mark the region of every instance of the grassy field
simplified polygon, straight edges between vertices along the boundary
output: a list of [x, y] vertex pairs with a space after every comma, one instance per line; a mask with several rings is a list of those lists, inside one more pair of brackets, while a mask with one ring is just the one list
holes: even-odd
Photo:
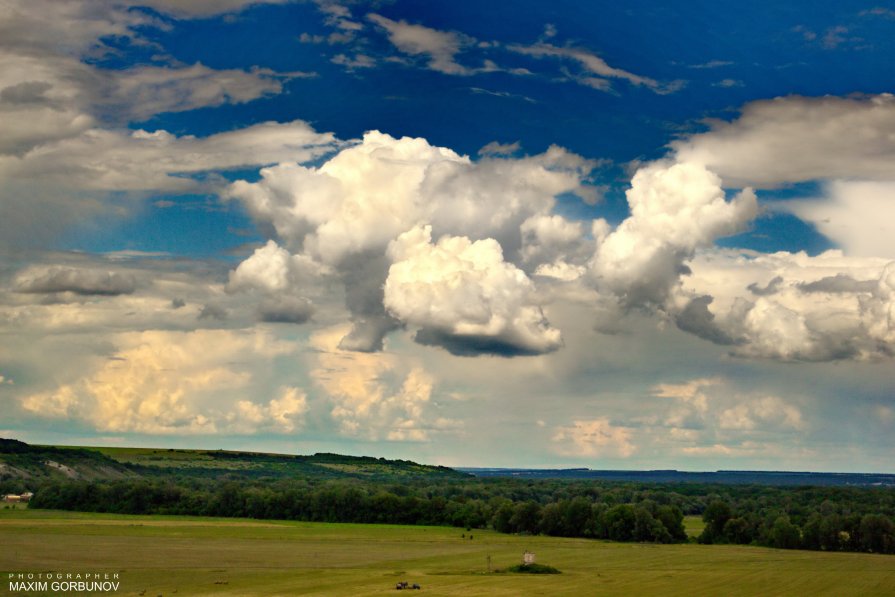
[[[895, 557], [866, 554], [806, 552], [730, 546], [624, 544], [575, 539], [512, 536], [489, 532], [447, 528], [308, 523], [154, 516], [128, 516], [13, 509], [0, 511], [0, 595], [8, 594], [9, 571], [118, 572], [121, 586], [116, 595], [195, 595], [264, 596], [283, 595], [356, 596], [394, 594], [396, 582], [403, 580], [422, 585], [421, 595], [683, 595], [799, 595], [862, 596], [895, 594]], [[520, 562], [524, 550], [535, 551], [538, 562], [558, 567], [563, 574], [538, 576], [494, 572]]]
[[702, 532], [705, 526], [705, 524], [701, 516], [684, 516], [684, 527], [688, 537], [694, 538], [699, 536]]

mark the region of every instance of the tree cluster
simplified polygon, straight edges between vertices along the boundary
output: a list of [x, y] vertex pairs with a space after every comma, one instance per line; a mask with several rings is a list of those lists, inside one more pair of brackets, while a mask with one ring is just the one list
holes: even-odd
[[709, 503], [703, 515], [706, 526], [698, 539], [699, 543], [714, 544], [720, 543], [753, 544], [786, 549], [802, 549], [832, 551], [856, 551], [895, 554], [895, 527], [891, 515], [852, 512], [849, 504], [836, 503], [828, 500], [821, 503], [818, 509], [807, 513], [801, 510], [797, 513], [789, 514], [779, 509], [749, 509], [747, 504], [735, 511], [727, 502], [716, 499]]

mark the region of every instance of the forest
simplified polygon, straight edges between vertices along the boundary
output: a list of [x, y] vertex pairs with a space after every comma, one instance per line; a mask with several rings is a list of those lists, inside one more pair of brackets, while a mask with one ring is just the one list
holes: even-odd
[[895, 553], [895, 492], [891, 488], [730, 486], [707, 484], [650, 484], [623, 482], [544, 479], [538, 480], [429, 476], [367, 479], [357, 478], [326, 479], [247, 478], [228, 473], [217, 478], [182, 476], [91, 481], [46, 480], [36, 488], [30, 507], [110, 513], [192, 515], [331, 522], [443, 525], [472, 529], [491, 528], [500, 532], [659, 543], [687, 542], [683, 524], [684, 515], [701, 515], [706, 524], [698, 542], [712, 544], [750, 544], [788, 549]]

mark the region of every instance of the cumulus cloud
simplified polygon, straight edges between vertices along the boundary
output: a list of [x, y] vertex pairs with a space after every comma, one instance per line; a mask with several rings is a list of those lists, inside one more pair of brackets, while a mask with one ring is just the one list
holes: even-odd
[[745, 392], [723, 377], [693, 379], [679, 383], [659, 383], [651, 389], [652, 397], [664, 400], [651, 409], [652, 418], [640, 420], [649, 436], [663, 444], [665, 450], [672, 449], [686, 455], [731, 454], [747, 450], [755, 452], [773, 451], [777, 437], [806, 433], [810, 427], [796, 403], [773, 395], [763, 394], [751, 388]]
[[116, 353], [82, 378], [46, 391], [23, 396], [20, 404], [25, 411], [39, 417], [62, 417], [82, 421], [100, 431], [164, 434], [189, 432], [206, 434], [223, 432], [246, 433], [268, 428], [281, 432], [289, 432], [300, 426], [300, 420], [306, 409], [304, 396], [297, 388], [287, 388], [262, 405], [246, 402], [242, 397], [247, 387], [255, 381], [259, 363], [295, 350], [292, 344], [277, 340], [261, 331], [196, 330], [189, 332], [148, 331], [123, 333], [114, 338]]
[[[584, 223], [570, 220], [556, 214], [538, 214], [527, 219], [521, 224], [522, 248], [520, 254], [523, 262], [529, 269], [544, 266], [556, 268], [572, 267], [584, 264], [589, 256], [587, 251], [593, 252], [593, 246], [587, 239]], [[599, 230], [595, 236], [599, 237]], [[540, 273], [546, 270], [540, 269]]]
[[637, 171], [626, 194], [631, 215], [599, 243], [592, 267], [599, 284], [619, 296], [623, 303], [630, 305], [662, 305], [686, 269], [685, 262], [692, 257], [697, 248], [710, 246], [715, 239], [739, 232], [757, 214], [757, 200], [751, 189], [746, 189], [728, 201], [719, 177], [700, 165], [688, 163], [655, 163]]
[[16, 276], [14, 287], [17, 292], [40, 294], [71, 292], [77, 295], [98, 295], [113, 296], [134, 293], [137, 284], [136, 279], [133, 275], [111, 271], [103, 271], [87, 269], [80, 269], [56, 266], [47, 267], [35, 266], [21, 272]]
[[343, 150], [318, 168], [286, 163], [261, 170], [261, 180], [255, 183], [239, 181], [230, 186], [230, 194], [243, 201], [256, 219], [273, 225], [279, 236], [317, 260], [334, 266], [347, 256], [370, 250], [383, 251], [390, 241], [416, 225], [431, 223], [437, 233], [465, 233], [477, 238], [491, 236], [519, 247], [518, 231], [522, 221], [534, 214], [550, 212], [556, 195], [567, 192], [589, 194], [583, 183], [593, 164], [556, 146], [539, 155], [520, 159], [491, 159], [475, 162], [446, 148], [431, 146], [425, 139], [395, 138], [375, 131], [365, 134], [362, 143]]
[[321, 273], [320, 267], [302, 255], [293, 255], [270, 239], [264, 246], [255, 250], [251, 256], [240, 263], [235, 270], [230, 272], [227, 289], [232, 292], [251, 290], [258, 290], [272, 294], [295, 290], [304, 282]]
[[311, 337], [310, 344], [315, 349], [310, 376], [332, 403], [331, 415], [337, 423], [341, 434], [351, 437], [397, 441], [429, 441], [434, 433], [455, 431], [460, 423], [437, 415], [433, 411], [432, 396], [435, 380], [421, 365], [410, 359], [384, 353], [364, 353], [345, 350], [339, 346], [349, 328], [343, 325], [318, 331]]
[[632, 436], [631, 429], [612, 425], [605, 416], [597, 419], [583, 420], [574, 420], [571, 425], [554, 428], [555, 432], [551, 439], [553, 450], [560, 455], [576, 457], [598, 457], [615, 456], [625, 458], [632, 456], [636, 451], [636, 447], [631, 440]]
[[396, 139], [377, 132], [365, 134], [363, 143], [343, 150], [318, 168], [309, 168], [289, 162], [261, 170], [262, 179], [256, 183], [238, 181], [231, 186], [231, 194], [243, 201], [256, 219], [272, 224], [280, 236], [323, 263], [335, 265], [350, 254], [372, 249], [384, 249], [388, 242], [415, 224], [424, 214], [421, 186], [431, 168], [441, 162], [470, 163], [449, 149], [433, 147], [422, 139]]
[[801, 413], [797, 408], [774, 396], [766, 396], [741, 403], [720, 413], [719, 418], [719, 426], [723, 429], [729, 429], [752, 430], [757, 428], [768, 429], [766, 428], [801, 429], [804, 425]]
[[[548, 215], [560, 193], [576, 193], [589, 197], [588, 187], [584, 183], [594, 164], [555, 146], [543, 154], [516, 159], [489, 158], [475, 162], [448, 149], [430, 145], [425, 139], [396, 138], [374, 131], [366, 134], [361, 143], [344, 149], [317, 168], [285, 163], [262, 170], [259, 182], [239, 181], [230, 186], [230, 195], [242, 201], [256, 220], [273, 228], [285, 246], [277, 259], [287, 261], [286, 248], [322, 265], [343, 282], [354, 327], [342, 347], [368, 351], [381, 349], [384, 335], [398, 324], [383, 308], [383, 287], [391, 264], [385, 253], [389, 244], [401, 234], [416, 227], [431, 225], [434, 235], [462, 235], [473, 241], [490, 238], [499, 243], [507, 262], [520, 258], [523, 222], [537, 215]], [[562, 221], [552, 222], [554, 226], [544, 225], [544, 241], [562, 235]], [[245, 272], [234, 272], [230, 285], [237, 284], [261, 256], [255, 256], [247, 263]], [[267, 248], [265, 253], [272, 261], [274, 248]]]
[[[895, 267], [885, 259], [847, 257], [840, 251], [831, 251], [812, 257], [802, 253], [761, 254], [745, 251], [712, 250], [701, 253], [688, 263], [692, 273], [683, 278], [680, 294], [670, 302], [678, 304], [677, 324], [683, 329], [720, 344], [733, 344], [734, 355], [792, 360], [875, 359], [893, 354], [892, 298], [889, 273]], [[773, 292], [754, 292], [762, 288], [773, 287]]]
[[[674, 162], [658, 162], [639, 169], [627, 194], [632, 215], [606, 236], [594, 233], [598, 246], [591, 266], [598, 288], [617, 294], [623, 305], [657, 306], [681, 329], [724, 346], [739, 356], [791, 360], [876, 359], [893, 355], [886, 267], [895, 256], [895, 231], [889, 225], [894, 190], [891, 172], [895, 150], [887, 132], [895, 126], [895, 102], [889, 93], [873, 96], [806, 98], [796, 96], [751, 102], [733, 122], [709, 122], [710, 130], [672, 142]], [[749, 188], [727, 202], [723, 187], [772, 187], [821, 179], [821, 197], [772, 202], [771, 209], [789, 212], [811, 224], [843, 249], [812, 257], [802, 253], [763, 254], [712, 249], [715, 239], [742, 230], [756, 214], [758, 204]]]
[[236, 409], [227, 415], [228, 420], [235, 428], [245, 433], [253, 433], [264, 430], [282, 433], [291, 433], [302, 429], [305, 423], [304, 418], [308, 410], [307, 396], [301, 389], [293, 387], [287, 387], [280, 390], [279, 397], [271, 399], [267, 404], [261, 404], [247, 400], [241, 400], [236, 403]]
[[552, 351], [561, 345], [561, 333], [550, 326], [534, 297], [534, 286], [524, 272], [504, 260], [500, 245], [493, 238], [473, 242], [465, 237], [444, 236], [432, 244], [431, 226], [413, 229], [403, 234], [389, 246], [388, 254], [393, 261], [385, 285], [384, 298], [385, 306], [397, 319], [426, 330], [421, 339], [436, 343], [440, 337], [452, 337], [445, 347], [458, 354], [489, 352], [500, 354], [534, 354]]
[[675, 314], [675, 323], [680, 329], [720, 345], [736, 344], [736, 340], [732, 337], [716, 323], [714, 314], [708, 309], [714, 298], [708, 295], [703, 295], [691, 298], [681, 310]]
[[709, 131], [688, 137], [670, 144], [678, 161], [699, 163], [721, 176], [728, 185], [738, 187], [748, 186], [770, 188], [790, 183], [820, 179], [857, 178], [872, 180], [891, 180], [895, 154], [895, 97], [891, 93], [869, 96], [845, 97], [826, 96], [817, 98], [793, 96], [751, 102], [744, 106], [739, 117], [732, 122], [710, 121]]

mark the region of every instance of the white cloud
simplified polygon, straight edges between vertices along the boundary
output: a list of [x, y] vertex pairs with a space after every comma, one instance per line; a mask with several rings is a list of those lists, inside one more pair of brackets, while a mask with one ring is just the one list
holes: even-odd
[[720, 413], [718, 422], [721, 429], [753, 430], [759, 427], [765, 429], [769, 428], [800, 429], [804, 427], [801, 412], [795, 407], [774, 396], [766, 396], [741, 403]]
[[522, 246], [521, 254], [522, 260], [528, 267], [550, 264], [558, 268], [573, 267], [571, 263], [582, 264], [587, 260], [586, 251], [593, 251], [593, 246], [586, 240], [585, 229], [582, 222], [568, 220], [560, 215], [537, 214], [527, 219], [521, 224]]
[[511, 155], [519, 151], [521, 147], [520, 142], [516, 141], [517, 142], [503, 144], [493, 140], [478, 150], [478, 154], [481, 156], [502, 156]]
[[401, 234], [417, 226], [432, 225], [433, 235], [464, 235], [472, 241], [491, 238], [500, 243], [506, 262], [518, 260], [522, 242], [521, 225], [534, 215], [546, 215], [552, 210], [557, 195], [570, 192], [590, 197], [584, 181], [594, 164], [555, 146], [543, 154], [517, 159], [485, 159], [475, 162], [450, 150], [430, 145], [425, 139], [395, 138], [375, 131], [367, 133], [361, 143], [343, 150], [317, 168], [288, 163], [263, 169], [258, 183], [239, 181], [230, 186], [230, 195], [243, 201], [251, 215], [258, 221], [272, 226], [287, 248], [326, 266], [345, 284], [347, 301], [355, 327], [342, 346], [363, 350], [380, 350], [384, 335], [398, 324], [384, 311], [382, 290], [390, 263], [385, 257], [386, 246]]
[[271, 294], [293, 292], [324, 271], [318, 265], [301, 255], [291, 255], [286, 249], [279, 247], [275, 241], [269, 240], [264, 246], [255, 250], [251, 256], [240, 263], [238, 267], [229, 273], [228, 291], [235, 292], [250, 290], [258, 290]]
[[102, 50], [101, 37], [134, 37], [133, 27], [159, 24], [142, 12], [128, 10], [124, 3], [84, 0], [70, 0], [63, 2], [52, 0], [6, 0], [0, 19], [0, 49], [6, 51], [13, 50], [31, 55], [51, 53], [66, 55], [81, 55], [94, 50]]
[[44, 260], [3, 276], [0, 286], [0, 326], [17, 338], [16, 342], [32, 342], [35, 335], [52, 339], [71, 334], [86, 334], [98, 341], [111, 330], [155, 329], [194, 329], [202, 305], [213, 304], [222, 312], [229, 311], [231, 325], [247, 324], [254, 318], [253, 311], [258, 305], [257, 297], [226, 293], [219, 281], [224, 274], [221, 266], [211, 267], [207, 264], [140, 255], [125, 257], [120, 253], [104, 256], [75, 253], [60, 253], [45, 256]]
[[79, 295], [104, 295], [111, 296], [133, 293], [136, 288], [136, 280], [134, 276], [113, 271], [104, 271], [89, 269], [81, 269], [62, 267], [44, 267], [37, 266], [28, 268], [17, 275], [13, 286], [17, 292], [24, 293], [44, 294], [70, 292]]
[[[885, 259], [847, 257], [838, 251], [830, 251], [814, 257], [801, 253], [782, 252], [766, 255], [745, 251], [710, 250], [699, 253], [689, 264], [692, 273], [683, 278], [680, 294], [675, 297], [678, 326], [716, 342], [727, 337], [734, 353], [744, 356], [793, 360], [872, 359], [884, 358], [894, 353], [895, 327], [889, 313], [893, 306], [890, 276], [893, 266]], [[692, 308], [682, 323], [680, 314], [689, 311], [682, 306], [707, 297], [699, 303], [702, 319], [693, 318]]]
[[119, 126], [131, 119], [144, 119], [161, 112], [180, 111], [229, 103], [242, 103], [282, 91], [281, 79], [297, 75], [280, 76], [268, 70], [256, 69], [250, 72], [234, 69], [217, 71], [201, 65], [142, 66], [126, 69], [102, 69], [83, 60], [110, 51], [101, 40], [108, 38], [129, 38], [134, 45], [146, 43], [135, 30], [138, 26], [164, 28], [165, 24], [139, 11], [128, 10], [122, 3], [97, 2], [10, 1], [0, 17], [0, 152], [21, 154], [44, 143], [76, 136], [101, 122]]
[[333, 135], [317, 133], [302, 120], [288, 123], [264, 123], [233, 131], [220, 133], [201, 138], [190, 136], [177, 137], [163, 130], [151, 132], [140, 129], [135, 131], [91, 129], [78, 136], [34, 149], [24, 158], [0, 157], [0, 176], [16, 183], [36, 182], [45, 184], [49, 182], [87, 190], [130, 191], [139, 190], [186, 191], [199, 189], [200, 183], [187, 177], [176, 175], [282, 161], [286, 159], [305, 161], [331, 150], [334, 146]]
[[653, 395], [659, 397], [676, 399], [692, 406], [699, 412], [706, 412], [708, 408], [708, 399], [703, 390], [705, 388], [722, 384], [723, 380], [719, 378], [698, 378], [682, 383], [677, 384], [667, 383], [658, 384], [652, 388]]
[[597, 457], [616, 456], [624, 458], [631, 457], [636, 451], [636, 447], [631, 440], [631, 429], [623, 427], [613, 426], [606, 417], [587, 420], [574, 420], [571, 425], [554, 428], [555, 432], [551, 439], [553, 451], [561, 455], [576, 457]]
[[724, 380], [720, 378], [698, 378], [679, 384], [666, 383], [658, 384], [651, 389], [652, 396], [675, 399], [676, 403], [670, 407], [666, 407], [666, 411], [662, 416], [662, 423], [677, 433], [704, 427], [710, 408], [710, 401], [709, 392], [715, 387], [724, 385]]
[[466, 234], [476, 239], [491, 236], [504, 243], [519, 245], [519, 225], [532, 215], [551, 211], [556, 195], [566, 192], [588, 193], [581, 181], [593, 166], [587, 161], [554, 146], [541, 155], [519, 159], [490, 159], [474, 162], [446, 148], [432, 146], [423, 139], [396, 138], [374, 131], [365, 135], [362, 143], [343, 150], [317, 169], [287, 163], [261, 170], [262, 179], [257, 183], [237, 182], [231, 186], [231, 195], [242, 200], [256, 219], [273, 224], [280, 236], [295, 246], [302, 246], [306, 254], [330, 265], [337, 264], [347, 256], [370, 250], [383, 252], [389, 241], [416, 225], [431, 223], [437, 233]]
[[[882, 257], [895, 259], [895, 180], [885, 181], [840, 181], [832, 182], [825, 187], [824, 199], [782, 201], [775, 204], [776, 209], [791, 212], [801, 219], [814, 225], [818, 231], [841, 247], [847, 255], [857, 257]], [[895, 168], [890, 173], [895, 179]]]
[[635, 74], [625, 70], [610, 66], [605, 60], [593, 53], [584, 49], [567, 46], [561, 47], [546, 43], [539, 43], [528, 46], [522, 45], [510, 45], [507, 49], [521, 54], [538, 58], [546, 57], [572, 61], [578, 64], [586, 74], [579, 75], [574, 79], [579, 83], [601, 91], [613, 91], [611, 79], [621, 79], [635, 86], [641, 86], [661, 94], [675, 92], [682, 86], [682, 82], [663, 83], [651, 78]]
[[345, 54], [338, 54], [331, 59], [332, 63], [343, 66], [350, 70], [376, 67], [376, 60], [366, 54], [356, 53], [353, 58], [348, 56]]
[[385, 284], [384, 301], [387, 310], [398, 319], [437, 335], [430, 338], [424, 333], [419, 339], [443, 343], [454, 352], [540, 353], [554, 350], [561, 345], [560, 332], [550, 326], [534, 298], [534, 286], [524, 272], [504, 260], [500, 246], [493, 238], [473, 242], [465, 237], [444, 236], [432, 245], [431, 226], [407, 231], [389, 246], [388, 254], [393, 261]]
[[[302, 152], [303, 142], [332, 144], [332, 138], [319, 137], [303, 123], [265, 124], [198, 139], [189, 136], [177, 137], [164, 131], [130, 131], [126, 124], [160, 113], [246, 102], [282, 91], [282, 81], [303, 73], [278, 74], [265, 69], [241, 70], [214, 70], [200, 64], [185, 67], [177, 63], [116, 69], [100, 68], [95, 59], [113, 51], [102, 40], [127, 38], [132, 46], [150, 45], [140, 28], [165, 29], [168, 23], [139, 10], [129, 10], [123, 2], [8, 1], [0, 17], [0, 236], [4, 245], [18, 246], [58, 236], [75, 221], [86, 222], [112, 211], [106, 191], [207, 192], [211, 184], [202, 185], [179, 174], [316, 157], [321, 151]], [[238, 8], [246, 2], [219, 3], [215, 9], [209, 3], [197, 3], [188, 10], [185, 3], [170, 2], [194, 16]], [[115, 210], [126, 215], [129, 205], [119, 197]]]
[[253, 433], [264, 430], [282, 433], [292, 433], [302, 429], [305, 423], [304, 417], [308, 410], [307, 397], [305, 393], [296, 387], [286, 387], [281, 390], [278, 398], [274, 398], [265, 404], [260, 404], [246, 400], [237, 401], [235, 411], [227, 414], [231, 425], [245, 433]]
[[733, 234], [742, 229], [757, 213], [757, 202], [753, 192], [748, 188], [728, 202], [719, 178], [703, 167], [689, 163], [665, 164], [660, 162], [639, 169], [632, 179], [631, 187], [626, 193], [631, 215], [599, 243], [592, 266], [599, 285], [618, 295], [623, 302], [630, 305], [661, 305], [676, 285], [687, 260], [691, 258], [697, 248], [710, 246], [716, 238]]
[[715, 87], [727, 88], [731, 88], [744, 87], [745, 84], [742, 80], [729, 78], [725, 78], [711, 85]]
[[256, 69], [250, 72], [236, 69], [215, 70], [198, 63], [188, 67], [166, 67], [146, 66], [133, 68], [113, 74], [103, 72], [110, 90], [105, 97], [96, 98], [96, 103], [102, 106], [109, 106], [119, 113], [124, 113], [136, 120], [142, 120], [158, 113], [186, 111], [206, 107], [213, 107], [228, 103], [236, 104], [245, 103], [269, 95], [274, 95], [282, 92], [282, 86], [275, 72], [264, 69]]
[[774, 395], [762, 394], [752, 383], [746, 391], [723, 377], [693, 379], [682, 383], [661, 383], [650, 389], [653, 397], [674, 400], [648, 409], [652, 416], [640, 418], [645, 439], [650, 438], [652, 445], [677, 455], [696, 456], [716, 455], [768, 454], [779, 450], [783, 439], [791, 443], [795, 437], [803, 438], [811, 429], [796, 403], [802, 397], [786, 400]]
[[284, 432], [291, 432], [304, 424], [301, 419], [308, 409], [306, 395], [300, 389], [293, 387], [288, 387], [283, 389], [279, 397], [271, 400], [267, 406], [267, 412], [273, 424]]
[[147, 6], [180, 18], [201, 18], [242, 11], [249, 6], [267, 4], [284, 4], [295, 0], [129, 0], [127, 3], [133, 6]]
[[319, 168], [309, 168], [289, 163], [261, 170], [262, 179], [257, 183], [236, 182], [231, 187], [231, 194], [244, 201], [255, 218], [272, 223], [280, 236], [299, 246], [303, 245], [307, 254], [327, 264], [337, 264], [350, 254], [372, 249], [384, 250], [388, 242], [420, 220], [424, 214], [421, 186], [429, 172], [441, 161], [468, 164], [468, 160], [447, 149], [430, 146], [424, 139], [398, 139], [376, 132], [365, 134], [363, 143], [343, 150]]
[[[201, 138], [189, 136], [177, 137], [164, 131], [88, 129], [75, 137], [44, 144], [21, 157], [0, 155], [0, 179], [4, 184], [0, 190], [0, 242], [16, 246], [55, 236], [76, 222], [85, 223], [98, 216], [123, 215], [149, 191], [168, 193], [209, 192], [220, 190], [225, 184], [219, 177], [193, 178], [188, 174], [296, 159], [307, 160], [330, 151], [334, 146], [333, 135], [316, 133], [304, 122], [297, 121], [290, 123], [265, 123]], [[117, 196], [114, 210], [107, 192], [126, 191], [130, 196]]]
[[367, 17], [371, 21], [386, 30], [390, 42], [402, 52], [412, 56], [424, 56], [428, 58], [428, 67], [433, 70], [451, 75], [472, 75], [475, 71], [459, 64], [455, 60], [456, 56], [464, 46], [471, 45], [475, 40], [467, 36], [454, 32], [441, 31], [420, 25], [410, 24], [403, 20], [395, 21], [371, 12]]
[[344, 436], [397, 441], [429, 441], [433, 433], [454, 430], [458, 427], [458, 422], [433, 415], [431, 399], [435, 381], [429, 373], [411, 358], [401, 358], [393, 354], [352, 352], [339, 347], [341, 340], [348, 332], [349, 327], [343, 325], [318, 331], [310, 338], [310, 345], [315, 349], [310, 372], [311, 378], [332, 402], [331, 414]]
[[767, 188], [789, 183], [819, 179], [860, 178], [875, 180], [891, 180], [895, 155], [895, 96], [888, 94], [844, 98], [828, 96], [816, 98], [790, 96], [752, 102], [744, 106], [739, 117], [732, 122], [710, 121], [711, 130], [671, 143], [676, 157], [679, 161], [702, 164], [723, 178], [727, 185], [738, 187], [749, 186]]
[[[284, 433], [296, 428], [305, 409], [303, 396], [294, 388], [282, 392], [263, 407], [240, 402], [243, 392], [256, 378], [259, 362], [294, 351], [292, 344], [276, 340], [262, 331], [197, 330], [190, 332], [147, 331], [122, 333], [113, 338], [117, 350], [113, 356], [83, 378], [47, 391], [27, 395], [20, 402], [24, 410], [38, 417], [61, 417], [80, 420], [100, 431], [162, 434], [183, 433], [254, 432], [266, 426]], [[240, 414], [252, 416], [240, 418]]]

